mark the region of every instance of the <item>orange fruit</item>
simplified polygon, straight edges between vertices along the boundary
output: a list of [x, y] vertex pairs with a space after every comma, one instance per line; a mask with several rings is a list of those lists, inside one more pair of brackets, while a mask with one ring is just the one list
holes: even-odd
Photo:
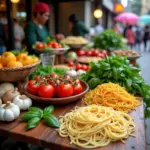
[[32, 63], [35, 63], [39, 61], [38, 57], [34, 56], [32, 56]]
[[23, 66], [21, 62], [17, 61], [10, 61], [7, 65], [8, 68], [18, 68]]
[[3, 68], [3, 66], [0, 62], [0, 68]]
[[4, 52], [2, 55], [1, 60], [1, 64], [2, 62], [3, 66], [7, 66], [7, 64], [11, 61], [16, 61], [16, 57], [13, 53], [9, 52]]
[[17, 57], [17, 61], [18, 61], [23, 58], [27, 56], [29, 56], [25, 53], [20, 53]]
[[33, 61], [31, 56], [23, 56], [19, 59], [17, 60], [23, 64], [23, 66], [26, 66], [32, 64]]

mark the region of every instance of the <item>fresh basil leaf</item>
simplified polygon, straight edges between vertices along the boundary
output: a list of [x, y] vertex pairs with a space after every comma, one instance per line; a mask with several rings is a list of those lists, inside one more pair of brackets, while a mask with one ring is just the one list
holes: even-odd
[[43, 114], [45, 115], [43, 116], [48, 115], [54, 112], [54, 107], [55, 106], [51, 105], [45, 108]]
[[43, 110], [37, 107], [31, 107], [27, 110], [32, 111], [37, 111], [41, 113], [43, 113]]
[[50, 114], [51, 115], [44, 116], [44, 121], [48, 126], [53, 127], [57, 127], [57, 129], [60, 125], [59, 120], [54, 116]]
[[37, 126], [41, 119], [40, 117], [35, 117], [31, 119], [30, 119], [27, 124], [25, 128], [27, 130], [31, 129]]
[[90, 88], [91, 89], [95, 88], [99, 83], [100, 82], [99, 78], [91, 78], [88, 82], [88, 84]]
[[41, 113], [37, 111], [30, 111], [26, 113], [21, 117], [21, 121], [28, 121], [33, 118], [36, 117], [42, 118]]

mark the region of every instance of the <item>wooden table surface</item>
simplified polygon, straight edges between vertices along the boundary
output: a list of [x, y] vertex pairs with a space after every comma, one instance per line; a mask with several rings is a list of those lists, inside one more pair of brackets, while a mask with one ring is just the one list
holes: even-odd
[[[5, 136], [7, 136], [17, 140], [38, 145], [45, 148], [49, 148], [52, 150], [79, 150], [83, 149], [70, 144], [68, 138], [63, 138], [59, 136], [57, 130], [54, 128], [47, 127], [43, 122], [39, 122], [41, 123], [35, 128], [29, 131], [25, 132], [24, 130], [26, 123], [20, 122], [20, 118], [15, 121], [10, 123], [0, 122], [0, 135]], [[124, 145], [122, 142], [116, 142], [112, 143], [105, 147], [93, 149], [96, 150], [144, 150], [146, 149], [145, 130], [145, 125], [144, 114], [143, 105], [140, 105], [134, 112], [133, 110], [130, 114], [134, 118], [134, 122], [136, 125], [135, 138], [133, 137], [129, 137]], [[82, 105], [79, 100], [77, 103], [69, 104], [70, 105], [55, 106], [55, 110], [54, 114], [57, 118], [61, 115], [63, 115], [71, 109], [73, 109], [75, 105]]]

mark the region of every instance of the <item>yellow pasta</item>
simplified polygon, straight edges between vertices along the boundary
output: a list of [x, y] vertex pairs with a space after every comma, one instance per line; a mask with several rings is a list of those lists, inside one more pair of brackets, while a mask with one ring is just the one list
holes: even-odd
[[102, 147], [107, 145], [111, 142], [121, 140], [122, 142], [130, 136], [135, 130], [135, 126], [133, 122], [133, 119], [127, 114], [123, 112], [117, 111], [111, 108], [102, 106], [94, 105], [89, 105], [91, 106], [81, 107], [77, 107], [71, 112], [67, 113], [66, 115], [61, 117], [60, 122], [60, 127], [58, 131], [60, 136], [63, 137], [69, 137], [71, 141], [70, 143], [78, 146], [84, 148], [91, 148]]
[[136, 100], [136, 97], [135, 97], [127, 92], [124, 88], [120, 87], [118, 84], [110, 83], [105, 83], [103, 84], [98, 86], [93, 90], [89, 91], [82, 100], [85, 104], [89, 105], [93, 104], [105, 106], [114, 108], [116, 110], [127, 112], [132, 111], [130, 110], [134, 109], [141, 104], [140, 101]]

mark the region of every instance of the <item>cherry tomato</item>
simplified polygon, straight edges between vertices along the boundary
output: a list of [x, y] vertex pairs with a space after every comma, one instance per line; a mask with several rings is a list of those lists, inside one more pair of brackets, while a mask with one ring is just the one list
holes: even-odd
[[104, 54], [105, 57], [107, 54], [108, 53], [104, 50], [102, 50], [101, 53]]
[[87, 70], [87, 65], [82, 65], [81, 69], [85, 71]]
[[71, 60], [68, 64], [69, 67], [73, 67], [74, 65], [74, 64]]
[[82, 65], [78, 63], [76, 66], [76, 70], [78, 70], [82, 68]]
[[73, 86], [73, 95], [76, 95], [82, 92], [83, 89], [81, 84], [79, 83], [77, 83], [77, 84]]
[[38, 90], [38, 96], [41, 97], [46, 98], [50, 98], [54, 96], [54, 87], [51, 85], [40, 85], [39, 89]]
[[95, 50], [92, 51], [92, 56], [98, 56], [99, 51], [95, 49]]
[[36, 76], [35, 75], [34, 80], [40, 80], [44, 78], [45, 77], [40, 76]]
[[35, 94], [33, 95], [37, 94], [39, 87], [39, 83], [38, 85], [37, 81], [33, 80], [29, 80], [31, 81], [28, 81], [27, 87], [27, 91], [31, 94]]
[[102, 54], [101, 51], [98, 55], [98, 57], [103, 58], [104, 58], [104, 54]]
[[86, 54], [86, 56], [92, 56], [92, 51], [87, 51]]
[[73, 95], [73, 86], [71, 84], [67, 83], [68, 84], [60, 83], [58, 87], [56, 89], [56, 95], [59, 97], [68, 97]]
[[67, 76], [66, 74], [65, 79], [69, 81], [70, 79], [71, 81], [71, 78], [68, 74]]
[[50, 48], [52, 48], [52, 44], [50, 43], [46, 45]]
[[91, 69], [91, 66], [87, 66], [87, 71]]
[[53, 78], [58, 78], [58, 75], [56, 73], [52, 73], [51, 76]]
[[41, 43], [38, 43], [36, 46], [36, 48], [41, 49], [45, 48], [43, 47], [45, 46]]
[[78, 84], [76, 83], [80, 83], [80, 80], [79, 79], [75, 79], [74, 78], [73, 83]]
[[78, 50], [77, 53], [78, 56], [85, 56], [86, 52], [83, 50]]

